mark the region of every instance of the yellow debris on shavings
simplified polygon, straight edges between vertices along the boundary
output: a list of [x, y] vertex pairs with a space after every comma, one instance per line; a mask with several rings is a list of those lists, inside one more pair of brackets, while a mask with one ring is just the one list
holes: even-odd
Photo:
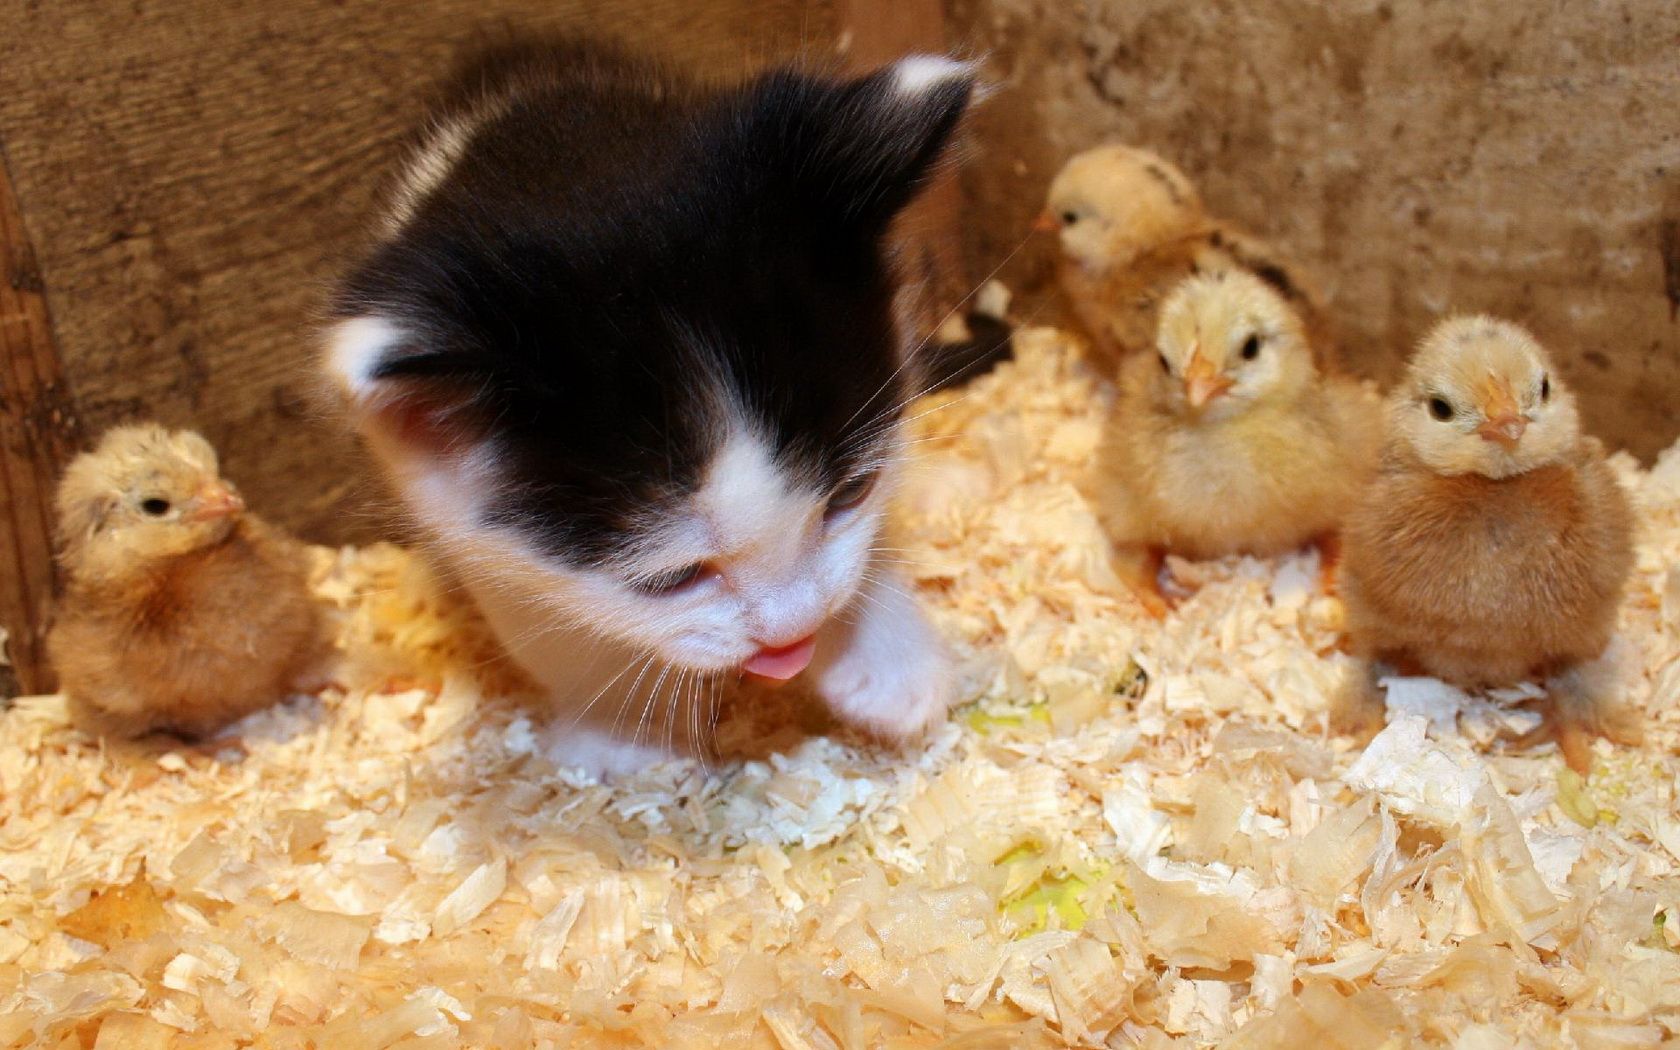
[[69, 935], [109, 948], [130, 940], [142, 940], [163, 929], [168, 924], [168, 917], [154, 887], [142, 874], [126, 884], [94, 891], [89, 902], [59, 920], [59, 927]]
[[1389, 679], [1390, 724], [1365, 748], [1326, 735], [1325, 710], [1353, 667], [1336, 647], [1340, 604], [1320, 592], [1316, 555], [1172, 564], [1190, 595], [1164, 624], [1148, 620], [1116, 578], [1081, 484], [1110, 394], [1055, 331], [1025, 330], [998, 372], [914, 407], [915, 461], [893, 543], [958, 659], [961, 707], [921, 745], [893, 750], [837, 731], [790, 692], [733, 697], [708, 761], [673, 761], [605, 786], [552, 761], [544, 712], [468, 607], [416, 557], [391, 545], [312, 553], [316, 591], [332, 609], [346, 663], [335, 686], [245, 720], [236, 746], [96, 745], [73, 732], [62, 697], [22, 697], [0, 716], [0, 1047], [328, 1050], [643, 1047], [746, 1050], [1018, 1050], [1060, 1046], [1494, 1050], [1658, 1046], [1680, 1035], [1680, 450], [1643, 472], [1623, 456], [1613, 462], [1638, 504], [1641, 546], [1610, 665], [1623, 671], [1618, 697], [1644, 724], [1641, 747], [1597, 746], [1592, 776], [1574, 778], [1551, 746], [1522, 751], [1512, 741], [1534, 725], [1534, 689], [1471, 694], [1425, 679]]

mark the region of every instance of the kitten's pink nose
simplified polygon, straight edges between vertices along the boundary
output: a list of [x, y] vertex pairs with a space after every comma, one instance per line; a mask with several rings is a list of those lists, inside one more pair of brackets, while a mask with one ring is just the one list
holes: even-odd
[[762, 648], [743, 664], [742, 669], [746, 673], [776, 681], [785, 681], [794, 677], [810, 665], [816, 646], [814, 634], [787, 645]]

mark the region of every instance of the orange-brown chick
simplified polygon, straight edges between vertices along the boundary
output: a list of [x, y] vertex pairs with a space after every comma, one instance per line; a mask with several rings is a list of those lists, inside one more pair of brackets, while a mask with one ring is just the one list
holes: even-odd
[[[1344, 567], [1347, 630], [1358, 654], [1408, 673], [1423, 673], [1470, 687], [1506, 686], [1530, 679], [1544, 681], [1550, 699], [1549, 722], [1571, 766], [1585, 773], [1590, 735], [1633, 736], [1590, 690], [1581, 669], [1606, 649], [1632, 562], [1630, 508], [1595, 439], [1581, 436], [1575, 401], [1553, 372], [1545, 352], [1524, 329], [1484, 316], [1442, 322], [1425, 338], [1387, 405], [1387, 445], [1378, 477], [1348, 523]], [[1381, 704], [1368, 682], [1339, 714], [1341, 727], [1358, 733], [1380, 724]]]
[[1189, 276], [1238, 270], [1255, 274], [1273, 286], [1302, 318], [1309, 343], [1321, 360], [1330, 347], [1329, 326], [1321, 298], [1298, 268], [1287, 265], [1275, 249], [1231, 224], [1209, 217], [1195, 188], [1181, 170], [1151, 151], [1119, 145], [1104, 145], [1077, 155], [1066, 163], [1052, 183], [1035, 229], [1057, 234], [1057, 282], [1066, 306], [1088, 339], [1093, 361], [1107, 376], [1130, 352], [1153, 349], [1162, 304], [1169, 293]]
[[233, 488], [219, 476], [216, 454], [199, 435], [142, 425], [117, 428], [69, 465], [57, 491], [60, 559], [67, 583], [47, 644], [78, 723], [102, 735], [134, 737], [157, 729], [189, 736], [205, 735], [286, 695], [288, 691], [322, 673], [329, 651], [321, 614], [307, 590], [305, 548], [249, 513]]

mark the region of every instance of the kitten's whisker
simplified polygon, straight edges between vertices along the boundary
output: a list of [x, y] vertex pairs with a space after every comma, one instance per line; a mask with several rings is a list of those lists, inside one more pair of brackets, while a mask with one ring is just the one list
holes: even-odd
[[[567, 728], [574, 728], [588, 713], [601, 698], [628, 672], [637, 666], [638, 661], [632, 659], [616, 674], [585, 704], [574, 715], [567, 725]], [[650, 651], [646, 658], [640, 661], [644, 675], [648, 666], [657, 654]]]
[[870, 563], [879, 560], [892, 560], [910, 562], [922, 562], [921, 551], [894, 547], [871, 547], [868, 552]]
[[689, 679], [687, 694], [684, 700], [683, 721], [688, 738], [687, 747], [699, 762], [703, 772], [705, 768], [705, 761], [698, 730], [698, 710], [699, 698], [702, 687], [709, 679], [709, 673], [697, 673]]
[[[938, 323], [931, 326], [919, 342], [905, 353], [903, 361], [877, 390], [840, 426], [842, 431], [877, 399], [887, 388], [930, 344], [944, 324], [959, 311], [1021, 251], [1031, 239], [1030, 235], [1021, 240], [991, 271], [941, 317]], [[938, 388], [945, 377], [933, 377], [919, 389], [914, 391], [894, 405], [878, 412], [871, 422], [892, 418], [914, 401]]]
[[[928, 409], [907, 417], [895, 417], [892, 421], [897, 425], [907, 428], [919, 420], [964, 402], [975, 396], [979, 392], [970, 388], [963, 393]], [[937, 384], [909, 396], [891, 411], [900, 412], [917, 400], [932, 392]], [[921, 441], [932, 434], [923, 438], [909, 439], [913, 441]]]
[[941, 327], [960, 310], [1016, 256], [1032, 239], [1033, 235], [1029, 233], [1019, 241], [1015, 247], [983, 278], [946, 313], [937, 324], [931, 326], [928, 333], [911, 352], [912, 355], [920, 352], [930, 343]]
[[897, 595], [909, 601], [913, 602], [918, 601], [913, 595], [896, 586], [881, 579], [876, 578], [871, 581], [875, 586], [890, 593]]
[[903, 551], [893, 548], [872, 548], [869, 552], [869, 558], [864, 564], [864, 570], [868, 571], [880, 564], [908, 564], [921, 567], [931, 563], [919, 555], [919, 551]]
[[644, 663], [641, 671], [632, 683], [624, 700], [620, 705], [611, 727], [611, 735], [617, 738], [620, 734], [620, 728], [648, 671], [651, 667], [656, 654], [651, 653]]
[[[919, 601], [914, 595], [895, 585], [888, 577], [873, 570], [866, 568], [862, 575], [863, 579], [874, 586], [904, 598], [909, 601], [914, 602]], [[861, 588], [859, 594], [864, 593]]]
[[683, 683], [677, 706], [673, 710], [673, 734], [679, 731], [683, 734], [682, 741], [685, 754], [700, 760], [703, 769], [704, 765], [694, 724], [700, 686], [708, 676], [708, 672], [697, 671], [687, 677]]
[[655, 711], [661, 688], [673, 669], [673, 665], [666, 664], [651, 688], [649, 695], [638, 720], [635, 732], [632, 738], [632, 743], [637, 744], [642, 740], [644, 729], [651, 731], [656, 728], [650, 720]]
[[[696, 752], [700, 760], [702, 772], [710, 777], [713, 771], [710, 760], [716, 755], [714, 734], [709, 731], [712, 721], [706, 712], [717, 707], [717, 698], [726, 685], [721, 675], [711, 675], [697, 685], [694, 700], [694, 728]], [[706, 703], [702, 709], [702, 700]]]
[[679, 667], [675, 676], [671, 679], [669, 688], [664, 694], [663, 700], [656, 712], [656, 717], [660, 719], [661, 723], [650, 723], [650, 728], [663, 741], [662, 746], [664, 753], [669, 756], [677, 757], [681, 754], [676, 747], [676, 738], [673, 727], [677, 712], [677, 702], [690, 669], [685, 667]]
[[[918, 356], [930, 343], [941, 327], [960, 310], [1021, 251], [1031, 239], [1031, 235], [1021, 240], [991, 271], [954, 305], [947, 311], [937, 324], [932, 325], [925, 336], [905, 353], [901, 362], [874, 393], [838, 428], [843, 431], [871, 404], [880, 396], [903, 371], [913, 363], [918, 363]], [[880, 415], [894, 414], [907, 404], [938, 386], [938, 382], [934, 381], [921, 391]]]
[[[575, 727], [594, 705], [598, 701], [631, 669], [636, 666], [636, 661], [632, 660], [624, 665], [592, 698], [576, 711], [571, 719], [567, 724], [567, 728]], [[651, 660], [654, 655], [650, 653], [647, 659]]]
[[883, 611], [890, 611], [890, 609], [881, 598], [864, 590], [857, 591], [856, 598], [873, 603], [875, 606]]
[[958, 396], [926, 409], [911, 416], [903, 421], [906, 426], [962, 403], [976, 396], [978, 391], [970, 390]]

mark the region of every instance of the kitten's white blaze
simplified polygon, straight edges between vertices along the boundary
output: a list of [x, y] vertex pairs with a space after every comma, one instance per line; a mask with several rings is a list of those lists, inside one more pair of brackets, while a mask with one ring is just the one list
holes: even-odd
[[900, 59], [894, 66], [895, 85], [899, 93], [906, 96], [917, 96], [946, 81], [970, 75], [974, 68], [972, 64], [937, 55], [919, 54]]
[[441, 124], [411, 159], [396, 182], [385, 224], [388, 233], [395, 234], [410, 219], [421, 203], [447, 176], [459, 160], [471, 135], [481, 123], [479, 114], [470, 114]]
[[326, 364], [329, 374], [339, 382], [353, 401], [363, 401], [373, 393], [376, 383], [372, 377], [378, 365], [388, 352], [395, 347], [402, 337], [401, 329], [389, 319], [376, 315], [367, 315], [340, 322], [329, 330]]
[[812, 569], [823, 500], [794, 483], [777, 467], [767, 446], [748, 428], [738, 425], [715, 457], [695, 501], [716, 550], [721, 554], [726, 578], [747, 605], [747, 625], [753, 642], [772, 649], [797, 642], [815, 631], [829, 611]]
[[775, 520], [778, 513], [796, 509], [799, 503], [809, 500], [797, 498], [762, 441], [745, 428], [738, 425], [712, 460], [696, 502], [721, 539], [732, 541], [737, 537], [747, 538], [761, 532], [773, 534], [779, 530], [765, 530], [766, 522]]

